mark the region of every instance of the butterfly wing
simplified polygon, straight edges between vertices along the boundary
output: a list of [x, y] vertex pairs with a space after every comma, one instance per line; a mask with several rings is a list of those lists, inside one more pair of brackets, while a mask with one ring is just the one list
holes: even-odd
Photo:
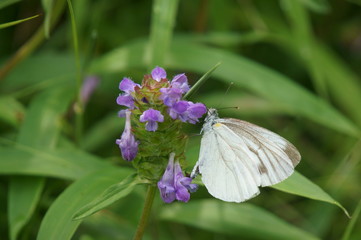
[[228, 135], [217, 131], [209, 130], [202, 136], [200, 154], [197, 168], [202, 175], [202, 180], [211, 195], [224, 201], [233, 202], [242, 202], [255, 196], [260, 192], [257, 186], [260, 181], [260, 176], [255, 170], [255, 166], [252, 166], [252, 161], [241, 161], [240, 156], [250, 157], [252, 156], [247, 156], [248, 152], [243, 150], [247, 148], [246, 146], [238, 147], [237, 150], [232, 149], [234, 146], [228, 142]]
[[198, 164], [198, 170], [202, 175], [202, 179], [210, 194], [219, 199], [232, 202], [242, 202], [255, 196], [259, 193], [258, 186], [267, 186], [275, 184], [285, 179], [292, 174], [294, 168], [300, 160], [300, 155], [295, 147], [285, 139], [270, 131], [247, 122], [234, 119], [219, 119], [217, 124], [212, 125], [212, 128], [205, 132], [202, 138], [200, 153]]
[[297, 149], [288, 141], [282, 137], [266, 129], [242, 120], [227, 118], [225, 119], [220, 119], [220, 122], [226, 126], [228, 132], [232, 132], [240, 138], [246, 144], [249, 151], [252, 152], [253, 158], [257, 160], [256, 162], [258, 171], [261, 176], [261, 186], [266, 186], [273, 185], [282, 181], [291, 175], [294, 171], [295, 166], [300, 162], [301, 156]]

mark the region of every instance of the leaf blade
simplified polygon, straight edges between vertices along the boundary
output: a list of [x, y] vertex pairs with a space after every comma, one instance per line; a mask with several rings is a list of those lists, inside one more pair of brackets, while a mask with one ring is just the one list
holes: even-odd
[[281, 191], [301, 196], [316, 200], [330, 203], [335, 205], [342, 209], [349, 218], [350, 216], [348, 212], [340, 203], [335, 200], [328, 194], [318, 186], [299, 173], [295, 171], [291, 176], [282, 182], [272, 186], [271, 187]]
[[77, 210], [99, 195], [108, 187], [114, 184], [131, 173], [131, 171], [127, 169], [105, 168], [92, 173], [78, 180], [71, 185], [56, 199], [47, 212], [41, 223], [40, 229], [38, 233], [37, 240], [59, 239], [66, 240], [70, 240], [79, 225], [82, 221], [73, 221], [72, 218]]
[[124, 197], [130, 193], [136, 185], [140, 183], [136, 178], [137, 174], [132, 174], [119, 183], [113, 185], [108, 188], [99, 196], [92, 201], [87, 204], [77, 211], [73, 217], [73, 220], [79, 220], [89, 216], [106, 207], [112, 204], [116, 201], [123, 197]]
[[238, 237], [256, 239], [318, 239], [318, 238], [292, 225], [260, 208], [248, 203], [237, 204], [235, 203], [228, 203], [212, 199], [205, 200], [194, 200], [188, 203], [187, 206], [180, 204], [173, 204], [164, 207], [160, 214], [160, 219], [184, 224], [214, 232], [224, 234], [231, 234]]

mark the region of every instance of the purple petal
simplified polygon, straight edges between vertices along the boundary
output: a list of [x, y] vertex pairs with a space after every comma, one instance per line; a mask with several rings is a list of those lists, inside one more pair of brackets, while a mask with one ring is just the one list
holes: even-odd
[[183, 73], [175, 76], [171, 82], [171, 86], [174, 88], [176, 88], [181, 89], [182, 93], [185, 93], [190, 90], [189, 89], [188, 80], [185, 74]]
[[162, 200], [166, 203], [170, 203], [174, 201], [176, 199], [176, 195], [174, 187], [169, 185], [165, 185], [161, 182], [157, 182], [159, 183], [157, 184], [161, 195]]
[[161, 88], [160, 91], [162, 93], [159, 99], [163, 100], [163, 102], [165, 105], [170, 107], [175, 103], [181, 99], [182, 95], [182, 90], [179, 88]]
[[169, 108], [169, 114], [172, 119], [177, 119], [177, 118], [184, 122], [187, 120], [187, 116], [186, 113], [188, 106], [189, 105], [187, 101], [179, 101], [174, 104], [173, 104], [171, 108]]
[[183, 112], [187, 111], [189, 105], [187, 101], [180, 101], [176, 103], [172, 106], [172, 108], [173, 110], [180, 114], [181, 113], [185, 113]]
[[118, 117], [122, 118], [125, 117], [126, 117], [126, 111], [129, 109], [125, 109], [118, 111]]
[[143, 112], [143, 113], [140, 117], [140, 122], [153, 121], [159, 122], [163, 122], [164, 121], [164, 117], [161, 113], [160, 111], [159, 111], [151, 108], [147, 110]]
[[169, 203], [173, 202], [176, 198], [174, 186], [174, 158], [175, 154], [171, 153], [170, 155], [168, 164], [164, 174], [161, 179], [157, 184], [160, 191], [161, 197], [164, 202]]
[[188, 109], [188, 113], [191, 118], [201, 118], [207, 111], [207, 109], [205, 105], [201, 103], [194, 103], [190, 102], [189, 101], [190, 105]]
[[207, 109], [204, 104], [200, 103], [196, 103], [188, 102], [189, 106], [185, 115], [187, 115], [186, 116], [185, 120], [189, 122], [190, 123], [195, 124], [197, 121], [198, 123], [198, 118], [201, 118], [207, 111]]
[[88, 76], [85, 80], [82, 86], [81, 91], [81, 99], [83, 103], [84, 103], [88, 102], [89, 99], [92, 94], [98, 85], [100, 80], [98, 77], [94, 76]]
[[123, 159], [129, 161], [133, 160], [136, 156], [137, 155], [139, 142], [135, 140], [135, 138], [132, 132], [131, 131], [131, 124], [130, 117], [131, 113], [128, 109], [126, 112], [126, 122], [124, 130], [122, 134], [121, 138], [116, 140], [116, 144], [119, 145]]
[[180, 201], [187, 202], [189, 201], [190, 197], [190, 193], [189, 193], [187, 188], [180, 184], [176, 184], [176, 199]]
[[153, 79], [157, 81], [158, 82], [162, 79], [166, 78], [166, 71], [162, 68], [157, 66], [157, 67], [154, 68], [151, 73]]
[[129, 94], [130, 92], [134, 92], [135, 85], [136, 86], [141, 86], [138, 84], [134, 83], [131, 79], [127, 78], [123, 78], [123, 80], [121, 81], [119, 85], [119, 89]]
[[125, 106], [130, 108], [134, 108], [134, 101], [132, 96], [127, 94], [122, 94], [124, 95], [119, 95], [116, 100], [118, 105], [120, 105]]
[[[189, 186], [192, 180], [193, 179], [184, 176], [181, 169], [179, 162], [176, 162], [174, 166], [174, 171], [175, 177], [174, 184], [175, 182], [176, 199], [180, 201], [187, 202], [188, 202], [190, 198], [190, 194], [187, 187]], [[193, 187], [194, 186], [190, 187], [193, 188]]]
[[158, 127], [158, 123], [155, 121], [148, 121], [145, 126], [147, 131], [151, 131], [155, 132], [156, 131]]

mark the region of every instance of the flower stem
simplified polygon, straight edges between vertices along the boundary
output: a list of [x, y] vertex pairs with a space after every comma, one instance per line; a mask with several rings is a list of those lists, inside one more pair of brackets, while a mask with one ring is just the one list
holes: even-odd
[[149, 215], [151, 211], [152, 205], [154, 198], [156, 190], [156, 186], [152, 185], [149, 185], [148, 188], [147, 192], [144, 206], [142, 214], [134, 237], [133, 240], [141, 240], [143, 236]]

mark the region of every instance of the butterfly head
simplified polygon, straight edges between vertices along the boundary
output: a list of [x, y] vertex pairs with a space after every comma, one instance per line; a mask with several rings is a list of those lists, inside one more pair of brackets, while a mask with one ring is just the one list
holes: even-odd
[[218, 113], [216, 109], [214, 108], [209, 108], [207, 114], [206, 118], [205, 118], [202, 130], [202, 132], [205, 131], [209, 130], [212, 126], [212, 125], [216, 123], [216, 121], [219, 117], [218, 118]]

